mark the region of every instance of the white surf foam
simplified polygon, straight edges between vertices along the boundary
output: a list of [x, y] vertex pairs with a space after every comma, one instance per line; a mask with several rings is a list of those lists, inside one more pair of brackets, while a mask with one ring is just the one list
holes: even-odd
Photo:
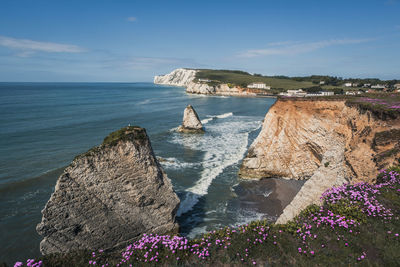
[[228, 112], [230, 113], [226, 113], [219, 115], [217, 115], [216, 118], [221, 118], [219, 119], [223, 118], [226, 118], [234, 115], [233, 114], [232, 112]]
[[216, 118], [220, 119], [227, 118], [234, 115], [233, 114], [232, 112], [228, 112], [230, 113], [226, 113], [218, 115], [209, 115], [207, 116], [208, 118], [201, 120], [202, 125], [203, 124], [206, 124]]
[[137, 103], [139, 105], [145, 105], [149, 104], [152, 100], [153, 99], [146, 99]]
[[266, 199], [272, 192], [272, 189], [271, 191], [267, 191], [262, 194]]
[[241, 225], [243, 225], [249, 223], [253, 221], [258, 221], [266, 218], [265, 215], [265, 214], [255, 211], [256, 210], [241, 209], [236, 218], [237, 218], [236, 222], [233, 224], [229, 226], [234, 227]]
[[203, 125], [208, 123], [210, 121], [214, 119], [215, 118], [211, 117], [209, 118], [208, 118], [201, 120], [201, 122]]
[[[201, 163], [203, 168], [200, 174], [200, 179], [196, 181], [194, 185], [186, 190], [186, 194], [180, 205], [177, 215], [179, 216], [193, 209], [200, 197], [206, 195], [209, 187], [214, 179], [227, 167], [237, 163], [242, 159], [245, 154], [247, 149], [249, 132], [253, 131], [260, 127], [260, 120], [253, 117], [232, 117], [231, 119], [213, 123], [208, 126], [205, 135], [174, 135], [172, 142], [196, 150], [205, 151], [204, 156]], [[232, 112], [225, 114], [221, 114], [225, 118], [232, 116]]]
[[167, 169], [175, 169], [190, 168], [194, 167], [199, 166], [202, 164], [200, 163], [194, 163], [179, 161], [178, 159], [171, 157], [167, 157], [169, 158], [159, 158], [159, 161], [162, 166]]

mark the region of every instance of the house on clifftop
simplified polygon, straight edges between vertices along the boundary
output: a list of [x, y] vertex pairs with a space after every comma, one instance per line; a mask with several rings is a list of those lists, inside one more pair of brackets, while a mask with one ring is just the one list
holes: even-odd
[[249, 84], [247, 87], [247, 88], [258, 89], [263, 89], [270, 90], [271, 88], [271, 86], [268, 86], [264, 83], [251, 83], [253, 84]]

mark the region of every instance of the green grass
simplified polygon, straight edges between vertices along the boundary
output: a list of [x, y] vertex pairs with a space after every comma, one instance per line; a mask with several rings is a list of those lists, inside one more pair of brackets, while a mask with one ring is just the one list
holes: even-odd
[[222, 70], [218, 70], [200, 69], [196, 75], [196, 79], [209, 79], [213, 81], [209, 85], [216, 85], [220, 83], [228, 83], [244, 87], [254, 82], [262, 82], [269, 86], [273, 89], [278, 89], [279, 91], [291, 89], [296, 89], [300, 88], [311, 87], [315, 85], [311, 82], [301, 82], [297, 81], [287, 78], [278, 78], [263, 76], [255, 76], [250, 74], [246, 72], [238, 71]]
[[127, 126], [111, 133], [106, 137], [104, 139], [102, 145], [107, 145], [111, 146], [116, 145], [119, 141], [130, 140], [142, 140], [146, 138], [147, 136], [144, 128], [142, 128], [138, 126]]
[[116, 145], [120, 141], [131, 140], [135, 140], [140, 142], [144, 141], [147, 137], [147, 135], [145, 129], [138, 126], [127, 126], [111, 133], [106, 137], [104, 139], [101, 145], [93, 147], [86, 152], [79, 155], [75, 157], [72, 164], [74, 164], [74, 161], [83, 157], [89, 156], [95, 153], [97, 153], [105, 146], [112, 146]]

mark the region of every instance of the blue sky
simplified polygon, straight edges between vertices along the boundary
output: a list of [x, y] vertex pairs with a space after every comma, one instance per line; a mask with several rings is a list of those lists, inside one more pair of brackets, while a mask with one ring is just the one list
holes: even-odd
[[347, 77], [376, 77], [384, 79], [400, 79], [400, 0], [328, 0], [232, 1], [167, 1], [71, 0], [67, 1], [41, 0], [1, 0], [0, 11], [0, 81], [119, 81], [124, 82], [151, 81], [154, 75], [166, 73], [178, 67], [227, 69], [238, 69], [266, 75], [280, 75], [299, 76], [317, 74]]

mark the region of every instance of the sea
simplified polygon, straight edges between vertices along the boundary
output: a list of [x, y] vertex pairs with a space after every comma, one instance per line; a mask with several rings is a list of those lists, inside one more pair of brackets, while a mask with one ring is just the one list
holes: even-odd
[[[259, 219], [275, 220], [302, 185], [302, 181], [289, 181], [278, 178], [257, 181], [240, 179], [237, 173], [248, 148], [260, 131], [265, 114], [274, 102], [275, 98], [253, 98], [195, 95], [187, 94], [182, 87], [156, 85], [151, 83], [0, 83], [0, 261], [9, 264], [40, 256], [39, 245], [42, 238], [36, 232], [36, 226], [41, 220], [41, 212], [52, 193], [58, 177], [76, 156], [101, 143], [108, 134], [125, 126], [136, 125], [146, 128], [153, 148], [181, 201], [177, 219], [183, 235], [193, 238], [202, 233], [227, 226], [233, 226]], [[184, 134], [176, 132], [176, 128], [182, 123], [183, 111], [189, 103], [195, 108], [205, 128], [205, 134]]]

